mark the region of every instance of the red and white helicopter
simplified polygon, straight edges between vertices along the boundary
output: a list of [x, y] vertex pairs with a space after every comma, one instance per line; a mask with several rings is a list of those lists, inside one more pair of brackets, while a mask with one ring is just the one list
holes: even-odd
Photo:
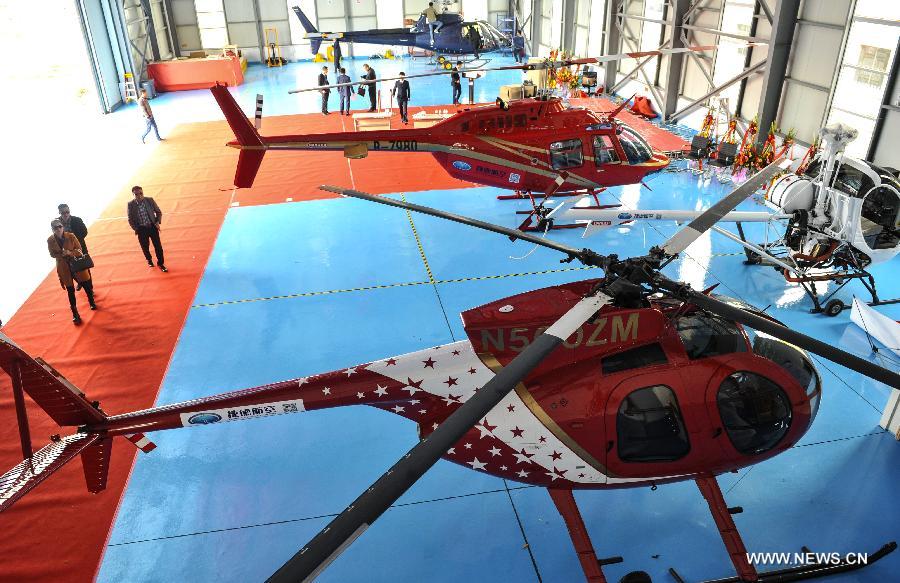
[[[146, 453], [154, 448], [145, 433], [350, 405], [370, 405], [416, 421], [422, 440], [271, 577], [270, 581], [311, 581], [440, 458], [499, 477], [547, 488], [565, 521], [587, 581], [605, 582], [599, 562], [572, 494], [572, 490], [641, 487], [683, 480], [694, 480], [708, 505], [741, 581], [790, 581], [859, 568], [856, 564], [811, 565], [786, 571], [756, 573], [737, 530], [715, 476], [756, 463], [786, 450], [803, 436], [816, 416], [822, 391], [820, 378], [807, 350], [894, 387], [900, 387], [900, 375], [788, 328], [749, 305], [668, 279], [659, 270], [721, 217], [780, 170], [772, 164], [645, 256], [625, 259], [574, 248], [533, 235], [417, 205], [332, 187], [325, 190], [440, 217], [527, 241], [564, 253], [565, 259], [604, 269], [604, 277], [541, 289], [497, 300], [462, 313], [467, 340], [321, 374], [129, 413], [109, 415], [48, 364], [25, 353], [9, 338], [0, 334], [0, 366], [10, 375], [25, 460], [0, 477], [0, 511], [6, 509], [71, 459], [81, 455], [89, 491], [104, 489], [113, 439], [123, 435]], [[27, 393], [59, 425], [77, 429], [32, 452], [24, 397]], [[870, 564], [896, 549], [893, 541], [868, 557]]]
[[[894, 174], [869, 162], [846, 156], [843, 150], [859, 133], [854, 129], [837, 124], [819, 130], [822, 146], [817, 156], [802, 174], [786, 172], [769, 187], [764, 203], [774, 212], [732, 211], [718, 218], [720, 222], [737, 222], [738, 235], [715, 225], [712, 230], [744, 246], [748, 264], [772, 266], [783, 274], [788, 282], [799, 283], [813, 302], [813, 312], [835, 316], [848, 306], [833, 295], [851, 281], [859, 279], [871, 296], [870, 305], [897, 303], [900, 299], [880, 299], [869, 266], [891, 260], [900, 252], [900, 182]], [[590, 198], [561, 204], [547, 214], [552, 218], [573, 220], [585, 226], [585, 236], [604, 228], [623, 225], [637, 221], [688, 221], [703, 211], [634, 209], [610, 206], [598, 208]], [[751, 243], [745, 237], [741, 224], [753, 222], [777, 224], [782, 234], [767, 242]], [[815, 285], [836, 281], [837, 285], [822, 299]]]

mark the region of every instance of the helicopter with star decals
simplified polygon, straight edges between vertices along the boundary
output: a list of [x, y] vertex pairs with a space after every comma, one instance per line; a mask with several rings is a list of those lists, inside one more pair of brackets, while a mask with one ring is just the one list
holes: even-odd
[[[336, 187], [323, 190], [442, 218], [536, 244], [563, 253], [564, 260], [602, 269], [605, 276], [512, 295], [461, 313], [468, 339], [321, 374], [124, 414], [108, 415], [46, 362], [33, 358], [0, 333], [0, 367], [10, 375], [25, 460], [0, 477], [0, 512], [8, 507], [80, 454], [91, 493], [105, 488], [113, 438], [125, 437], [145, 453], [155, 448], [146, 433], [362, 404], [395, 413], [418, 424], [420, 441], [277, 571], [270, 582], [312, 581], [441, 458], [496, 477], [546, 488], [566, 524], [587, 581], [605, 582], [602, 565], [623, 561], [620, 557], [598, 560], [573, 495], [573, 490], [650, 487], [669, 482], [693, 480], [707, 502], [740, 581], [795, 581], [864, 567], [844, 561], [759, 573], [751, 563], [731, 515], [740, 509], [727, 506], [716, 477], [776, 456], [798, 442], [816, 418], [823, 385], [809, 352], [899, 389], [900, 374], [789, 328], [756, 308], [735, 299], [693, 289], [662, 274], [661, 269], [749, 195], [787, 166], [782, 160], [768, 166], [646, 255], [626, 258], [578, 249], [532, 234], [410, 203]], [[24, 402], [26, 393], [59, 425], [77, 429], [33, 452]], [[867, 556], [869, 565], [897, 549], [894, 541]]]

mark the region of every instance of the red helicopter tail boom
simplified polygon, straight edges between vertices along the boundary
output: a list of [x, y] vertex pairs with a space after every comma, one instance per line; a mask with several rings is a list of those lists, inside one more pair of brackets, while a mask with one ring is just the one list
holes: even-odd
[[210, 88], [237, 140], [228, 144], [241, 150], [239, 156], [234, 182], [236, 188], [251, 187], [259, 169], [266, 150], [265, 142], [242, 111], [234, 98], [225, 86], [217, 84]]

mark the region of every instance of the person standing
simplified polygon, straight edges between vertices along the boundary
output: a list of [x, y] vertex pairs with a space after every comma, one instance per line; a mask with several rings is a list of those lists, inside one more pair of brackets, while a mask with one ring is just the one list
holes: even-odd
[[476, 23], [469, 26], [465, 36], [470, 42], [472, 46], [472, 50], [474, 54], [475, 59], [479, 59], [479, 53], [481, 46], [481, 36]]
[[434, 34], [439, 32], [444, 23], [439, 18], [434, 6], [433, 2], [429, 2], [428, 6], [422, 13], [425, 17], [428, 28], [429, 26], [430, 39], [430, 43], [433, 48], [434, 45]]
[[401, 116], [401, 119], [404, 124], [408, 124], [408, 103], [411, 97], [410, 83], [405, 78], [405, 73], [400, 71], [399, 75], [400, 79], [397, 80], [391, 93], [396, 97]]
[[159, 269], [164, 272], [168, 271], [164, 264], [164, 253], [159, 234], [161, 226], [162, 211], [152, 197], [145, 197], [141, 186], [133, 186], [132, 191], [135, 200], [129, 201], [127, 209], [128, 222], [138, 238], [140, 246], [149, 266], [154, 267], [149, 248], [150, 241], [152, 241]]
[[370, 102], [370, 107], [369, 112], [376, 112], [376, 74], [373, 68], [371, 68], [367, 63], [362, 66], [367, 73], [362, 77], [365, 81], [364, 85], [366, 85]]
[[83, 253], [78, 240], [73, 233], [65, 232], [62, 222], [58, 219], [54, 219], [51, 224], [53, 234], [47, 239], [48, 250], [51, 257], [55, 259], [57, 274], [62, 288], [66, 290], [73, 317], [73, 324], [78, 325], [83, 322], [77, 309], [74, 284], [76, 280], [84, 290], [87, 296], [91, 310], [97, 309], [94, 296], [90, 270], [86, 269], [74, 272], [72, 271], [70, 261], [82, 257]]
[[525, 61], [525, 40], [521, 29], [517, 29], [513, 39], [513, 51], [515, 59], [517, 63]]
[[327, 76], [328, 71], [328, 67], [324, 66], [321, 73], [318, 76], [318, 86], [326, 86], [325, 88], [319, 90], [321, 94], [322, 98], [321, 110], [324, 115], [328, 115], [328, 100], [330, 93], [330, 89], [327, 87], [329, 84]]
[[451, 74], [451, 83], [453, 94], [453, 105], [458, 105], [461, 103], [459, 102], [461, 95], [461, 81], [457, 66], [453, 66]]
[[63, 224], [65, 232], [73, 234], [78, 240], [82, 251], [85, 255], [89, 253], [85, 239], [88, 233], [88, 229], [82, 219], [76, 216], [72, 216], [68, 205], [64, 203], [58, 205], [59, 217], [59, 221]]
[[140, 92], [140, 96], [138, 100], [138, 105], [146, 124], [146, 128], [144, 133], [141, 138], [142, 143], [145, 143], [145, 139], [152, 129], [158, 141], [163, 141], [164, 139], [160, 137], [154, 115], [150, 106], [146, 90], [142, 88]]
[[340, 74], [337, 78], [337, 84], [347, 84], [337, 88], [340, 100], [340, 112], [344, 115], [350, 115], [350, 100], [352, 89], [350, 77], [346, 73], [346, 69], [342, 66], [339, 70]]

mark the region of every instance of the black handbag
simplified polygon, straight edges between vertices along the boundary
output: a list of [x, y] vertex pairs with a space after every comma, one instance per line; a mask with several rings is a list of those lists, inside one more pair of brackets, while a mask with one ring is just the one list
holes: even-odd
[[82, 271], [89, 269], [94, 267], [94, 263], [92, 259], [89, 254], [83, 254], [81, 257], [70, 259], [69, 263], [70, 269], [73, 274]]
[[366, 92], [365, 88], [363, 86], [359, 86], [357, 90], [358, 95], [363, 96], [365, 96]]

